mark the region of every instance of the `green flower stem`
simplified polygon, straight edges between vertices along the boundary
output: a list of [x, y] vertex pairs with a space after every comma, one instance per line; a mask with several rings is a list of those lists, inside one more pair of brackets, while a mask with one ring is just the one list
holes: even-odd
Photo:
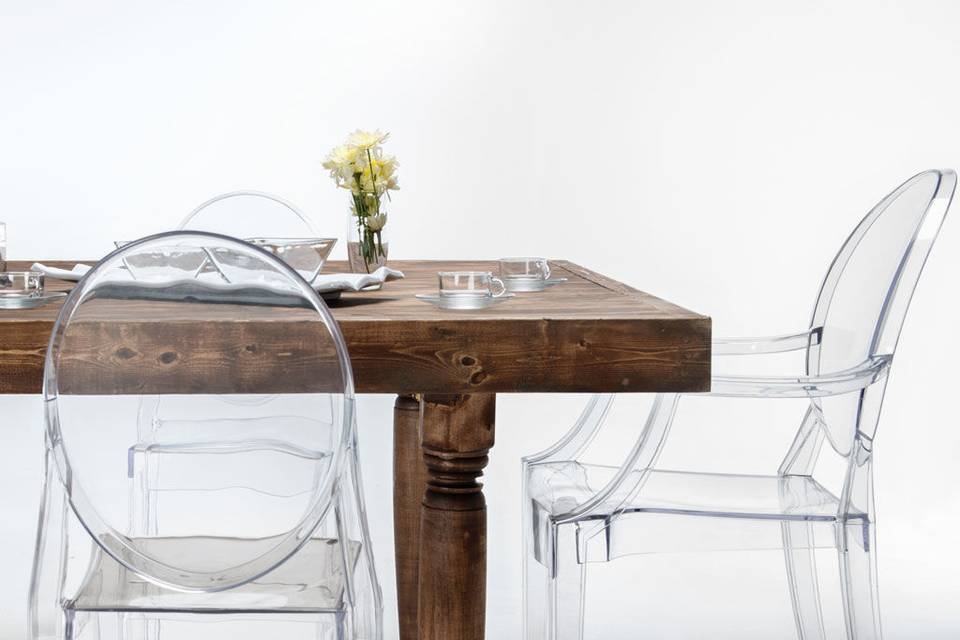
[[371, 194], [374, 198], [374, 206], [370, 207], [361, 183], [362, 173], [358, 172], [353, 174], [354, 182], [357, 188], [357, 193], [352, 195], [354, 203], [354, 207], [357, 218], [358, 242], [359, 250], [368, 273], [370, 272], [370, 263], [376, 263], [379, 257], [387, 257], [383, 245], [381, 231], [373, 231], [367, 225], [366, 220], [370, 215], [379, 214], [381, 201], [377, 190], [376, 179], [371, 152], [367, 148], [366, 153], [371, 173], [371, 182], [373, 190]]
[[376, 177], [373, 165], [372, 164], [372, 156], [369, 147], [366, 151], [367, 158], [371, 173], [371, 184], [373, 188], [373, 194], [377, 203], [377, 213], [379, 213], [380, 205], [380, 197], [377, 191], [376, 184]]

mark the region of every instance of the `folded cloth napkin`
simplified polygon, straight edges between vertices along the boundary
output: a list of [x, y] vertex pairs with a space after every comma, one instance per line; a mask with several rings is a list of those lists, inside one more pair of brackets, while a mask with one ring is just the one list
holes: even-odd
[[344, 273], [318, 274], [313, 281], [313, 286], [319, 293], [335, 291], [359, 291], [369, 286], [380, 284], [392, 280], [404, 278], [404, 273], [384, 266], [369, 274], [351, 273]]
[[79, 281], [92, 267], [82, 264], [77, 264], [70, 270], [47, 266], [40, 263], [34, 263], [29, 269], [33, 271], [38, 271], [49, 277], [63, 280], [74, 281]]
[[[326, 274], [318, 274], [312, 283], [314, 287], [319, 293], [338, 291], [359, 291], [368, 286], [379, 284], [392, 280], [405, 278], [403, 272], [385, 267], [381, 267], [369, 274], [340, 273]], [[90, 266], [82, 264], [77, 264], [70, 270], [47, 266], [40, 263], [35, 263], [31, 266], [31, 270], [39, 271], [52, 278], [74, 281], [78, 281], [90, 270]]]
[[[146, 280], [142, 281], [123, 278], [109, 278], [99, 285], [99, 294], [102, 298], [167, 300], [221, 303], [231, 302], [246, 304], [274, 306], [309, 307], [311, 303], [303, 298], [296, 285], [288, 280], [268, 281], [255, 281], [233, 284], [216, 278], [198, 279], [194, 278], [159, 282]], [[313, 282], [320, 294], [330, 291], [359, 290], [368, 286], [403, 277], [402, 272], [382, 267], [372, 274], [327, 274], [322, 282]]]

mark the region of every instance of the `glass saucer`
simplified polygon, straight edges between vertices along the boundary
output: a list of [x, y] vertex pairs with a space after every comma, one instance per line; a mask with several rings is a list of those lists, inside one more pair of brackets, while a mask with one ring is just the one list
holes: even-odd
[[568, 281], [566, 277], [557, 277], [559, 278], [539, 279], [518, 279], [504, 278], [503, 281], [508, 291], [519, 292], [540, 292], [551, 286]]
[[484, 309], [509, 299], [516, 297], [511, 293], [507, 293], [497, 297], [464, 297], [442, 296], [438, 294], [417, 294], [415, 297], [419, 300], [432, 304], [437, 307], [442, 309], [465, 310], [475, 310]]
[[9, 295], [0, 298], [0, 310], [5, 309], [27, 309], [39, 307], [55, 301], [63, 300], [67, 296], [67, 292], [49, 292], [36, 295], [25, 295], [21, 296]]

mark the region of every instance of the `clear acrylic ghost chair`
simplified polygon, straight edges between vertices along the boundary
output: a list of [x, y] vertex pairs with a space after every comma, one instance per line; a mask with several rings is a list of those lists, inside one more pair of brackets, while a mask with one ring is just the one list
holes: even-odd
[[[138, 440], [130, 449], [128, 457], [128, 475], [130, 482], [131, 516], [139, 531], [146, 533], [155, 530], [154, 516], [158, 496], [163, 486], [160, 470], [169, 466], [175, 468], [176, 463], [166, 464], [163, 460], [197, 451], [206, 456], [220, 441], [218, 419], [181, 419], [174, 414], [161, 396], [144, 396], [138, 411]], [[238, 238], [280, 238], [319, 237], [317, 230], [304, 212], [291, 203], [277, 196], [259, 191], [241, 190], [217, 195], [198, 205], [180, 222], [178, 229], [219, 233]], [[248, 400], [231, 395], [221, 395], [218, 401], [236, 408], [222, 407], [223, 412], [244, 411], [251, 417], [258, 412], [269, 414], [272, 410], [267, 398], [259, 398], [256, 405], [251, 405]], [[219, 279], [229, 283], [235, 278], [231, 267], [229, 277], [221, 269], [212, 249], [208, 248], [197, 278], [202, 281]], [[230, 449], [230, 443], [225, 443], [224, 453]]]
[[[52, 333], [45, 366], [45, 481], [29, 600], [32, 638], [78, 639], [202, 637], [381, 638], [382, 612], [359, 476], [352, 373], [348, 354], [337, 325], [320, 298], [296, 272], [261, 249], [232, 238], [200, 232], [171, 232], [139, 240], [107, 256], [82, 280], [66, 301]], [[127, 489], [127, 455], [137, 441], [141, 408], [159, 399], [174, 431], [185, 432], [202, 423], [209, 448], [194, 447], [190, 455], [165, 457], [150, 530], [144, 532]], [[246, 258], [250, 275], [235, 285], [187, 279], [179, 266], [152, 269], [150, 281], [132, 280], [122, 264], [133, 254], [166, 255], [231, 250]]]
[[[711, 397], [764, 398], [800, 398], [807, 405], [791, 448], [771, 475], [729, 475], [657, 469], [656, 463], [677, 409], [678, 395], [658, 395], [633, 447], [620, 466], [591, 465], [583, 461], [611, 406], [613, 395], [593, 396], [574, 427], [550, 449], [524, 459], [524, 626], [527, 639], [583, 638], [585, 582], [590, 562], [606, 562], [627, 554], [735, 549], [783, 549], [798, 638], [825, 638], [826, 632], [819, 584], [814, 549], [837, 549], [843, 621], [847, 638], [880, 638], [871, 458], [886, 382], [906, 312], [923, 266], [947, 212], [956, 184], [955, 172], [930, 170], [911, 178], [876, 205], [852, 233], [831, 264], [818, 296], [809, 329], [794, 335], [714, 341], [715, 356], [755, 356], [793, 351], [805, 352], [806, 371], [775, 376], [713, 375]], [[831, 489], [820, 468], [831, 453], [846, 469]], [[714, 409], [711, 421], [723, 417]]]
[[220, 233], [239, 238], [266, 237], [315, 237], [319, 236], [316, 228], [305, 213], [291, 203], [277, 196], [258, 191], [245, 190], [229, 192], [213, 197], [199, 205], [180, 222], [178, 230], [196, 230]]

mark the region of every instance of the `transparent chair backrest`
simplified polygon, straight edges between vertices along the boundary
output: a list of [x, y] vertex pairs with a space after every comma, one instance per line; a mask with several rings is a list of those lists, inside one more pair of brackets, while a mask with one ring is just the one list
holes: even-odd
[[319, 237], [317, 230], [304, 212], [286, 200], [270, 194], [254, 191], [237, 191], [219, 195], [202, 203], [181, 221], [178, 230], [195, 230], [219, 233], [243, 239], [254, 238], [280, 238]]
[[[352, 433], [353, 385], [347, 352], [337, 326], [317, 294], [289, 267], [263, 250], [229, 237], [199, 232], [170, 232], [133, 242], [103, 259], [69, 296], [56, 323], [47, 354], [44, 387], [47, 435], [72, 509], [88, 533], [113, 558], [154, 582], [191, 591], [216, 591], [243, 584], [275, 568], [305, 543], [328, 511]], [[148, 536], [132, 531], [127, 472], [129, 448], [138, 442], [138, 414], [160, 395], [167, 414], [189, 432], [192, 422], [217, 425], [239, 442], [251, 428], [251, 438], [269, 438], [272, 446], [225, 452], [217, 447], [163, 459], [176, 486], [164, 488], [157, 529]], [[249, 271], [244, 280], [227, 285], [217, 280], [189, 279], [186, 256], [201, 257], [214, 248], [243, 255]], [[139, 255], [170, 264], [155, 266], [148, 279], [133, 279], [125, 264]], [[210, 544], [176, 544], [184, 537]], [[224, 394], [238, 399], [237, 403], [222, 403]]]
[[[811, 375], [840, 371], [860, 364], [874, 356], [893, 355], [908, 306], [921, 271], [948, 209], [956, 184], [956, 175], [951, 171], [930, 170], [914, 176], [891, 193], [872, 209], [851, 234], [832, 263], [820, 291], [810, 327], [822, 329], [819, 344], [812, 344], [808, 351], [807, 368]], [[859, 393], [818, 400], [829, 439], [839, 453], [846, 455], [856, 428], [861, 428], [872, 437], [871, 425], [859, 425]]]

